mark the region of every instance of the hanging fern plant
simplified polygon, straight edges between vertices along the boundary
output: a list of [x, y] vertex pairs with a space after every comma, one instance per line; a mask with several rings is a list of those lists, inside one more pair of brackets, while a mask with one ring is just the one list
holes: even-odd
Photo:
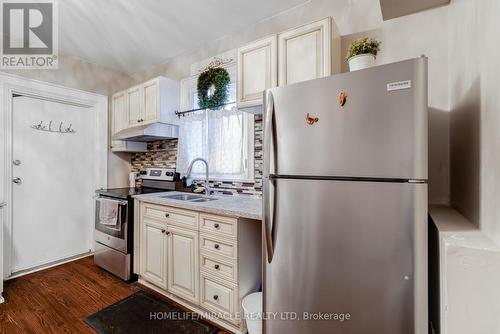
[[206, 108], [215, 107], [224, 104], [227, 100], [228, 90], [228, 86], [230, 82], [230, 76], [226, 69], [219, 67], [214, 68], [210, 68], [200, 74], [197, 81], [197, 90], [199, 106], [201, 108]]

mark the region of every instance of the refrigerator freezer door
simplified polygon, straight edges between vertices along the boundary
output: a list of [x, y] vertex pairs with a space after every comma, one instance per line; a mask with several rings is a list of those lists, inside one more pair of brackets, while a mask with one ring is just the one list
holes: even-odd
[[[264, 322], [265, 334], [322, 333], [352, 334], [369, 333], [400, 334], [427, 334], [427, 184], [377, 182], [274, 179], [275, 189], [274, 221], [272, 229], [274, 254], [270, 263], [268, 257], [264, 256], [265, 269], [264, 278], [264, 311], [267, 317]], [[285, 320], [294, 316], [282, 312], [294, 312], [299, 319], [305, 319], [305, 313], [311, 317], [322, 314], [333, 318], [329, 320]], [[349, 314], [350, 320], [334, 320], [341, 314]]]
[[[427, 179], [427, 59], [423, 57], [414, 59], [320, 79], [268, 90], [266, 94], [266, 112], [264, 141], [269, 143], [264, 150], [271, 158], [276, 156], [276, 166], [268, 168], [268, 174], [290, 175], [417, 179]], [[265, 163], [268, 167], [273, 161], [266, 160]], [[274, 145], [276, 152], [270, 151]], [[340, 98], [344, 92], [344, 99]]]

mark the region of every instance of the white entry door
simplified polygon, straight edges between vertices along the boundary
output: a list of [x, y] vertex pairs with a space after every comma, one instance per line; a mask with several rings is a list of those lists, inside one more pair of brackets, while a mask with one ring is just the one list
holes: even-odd
[[[56, 102], [21, 96], [13, 97], [13, 116], [12, 185], [11, 273], [14, 273], [89, 252], [92, 247], [93, 202], [94, 166], [94, 154], [95, 114], [87, 108]], [[45, 131], [31, 127], [36, 125], [45, 126]], [[71, 127], [75, 131], [71, 133], [60, 133]]]

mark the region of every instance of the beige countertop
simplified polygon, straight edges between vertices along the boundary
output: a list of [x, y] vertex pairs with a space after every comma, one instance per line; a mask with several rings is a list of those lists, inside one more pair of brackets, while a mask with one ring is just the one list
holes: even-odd
[[215, 200], [204, 202], [197, 202], [178, 200], [163, 197], [179, 194], [185, 194], [187, 193], [175, 192], [163, 192], [161, 193], [156, 193], [137, 195], [133, 197], [140, 201], [157, 204], [209, 213], [213, 214], [258, 220], [262, 220], [262, 199], [257, 197], [247, 196], [217, 195], [209, 196], [217, 199]]

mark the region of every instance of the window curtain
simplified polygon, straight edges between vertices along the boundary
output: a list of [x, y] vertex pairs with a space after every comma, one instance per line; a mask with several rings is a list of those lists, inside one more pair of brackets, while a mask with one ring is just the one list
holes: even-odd
[[[244, 130], [244, 118], [243, 113], [235, 108], [230, 109], [218, 110], [206, 110], [194, 113], [181, 118], [178, 146], [177, 167], [177, 171], [183, 174], [186, 172], [190, 162], [197, 157], [201, 157], [208, 160], [211, 176], [215, 177], [220, 176], [224, 178], [240, 178], [244, 177], [245, 169], [245, 158], [243, 150]], [[193, 168], [192, 173], [192, 177], [198, 177], [204, 175], [204, 166], [200, 163], [196, 163]]]

